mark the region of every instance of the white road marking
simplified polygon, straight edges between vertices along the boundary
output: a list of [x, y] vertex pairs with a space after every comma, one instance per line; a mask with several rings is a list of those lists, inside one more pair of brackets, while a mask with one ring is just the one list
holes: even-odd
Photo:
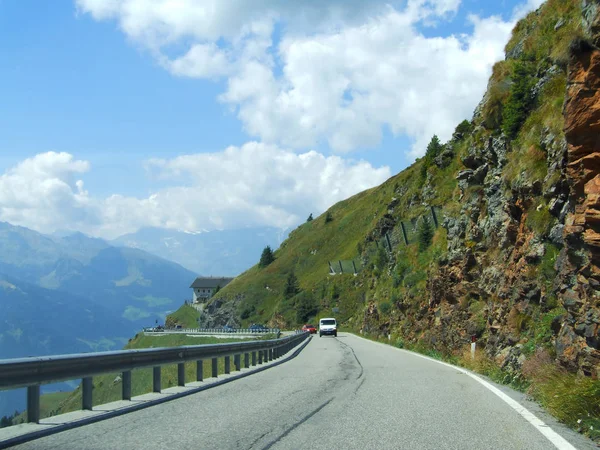
[[525, 419], [541, 433], [559, 450], [578, 450], [574, 446], [557, 433], [549, 426], [521, 404], [491, 384], [468, 370], [462, 368], [430, 357], [406, 350], [397, 348], [383, 343], [377, 342], [352, 334], [355, 337], [366, 340], [369, 342], [381, 345], [425, 359], [444, 365], [467, 375], [481, 384], [500, 398], [505, 402]]

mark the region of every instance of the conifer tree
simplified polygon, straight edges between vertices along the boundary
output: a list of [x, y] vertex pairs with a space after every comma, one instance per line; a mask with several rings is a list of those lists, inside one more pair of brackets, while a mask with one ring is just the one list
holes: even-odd
[[300, 292], [297, 278], [292, 270], [288, 276], [284, 290], [284, 297], [288, 299], [293, 297]]
[[275, 260], [272, 250], [270, 246], [266, 246], [263, 251], [260, 259], [259, 266], [261, 267], [265, 267], [272, 263]]
[[418, 231], [418, 237], [419, 251], [422, 252], [426, 250], [430, 246], [434, 234], [434, 230], [430, 220], [427, 216], [424, 216], [420, 224]]

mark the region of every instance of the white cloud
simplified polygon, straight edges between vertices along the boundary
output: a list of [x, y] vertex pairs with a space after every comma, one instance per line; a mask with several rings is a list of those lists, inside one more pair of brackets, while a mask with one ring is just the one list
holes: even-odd
[[227, 74], [230, 69], [227, 54], [219, 49], [215, 44], [195, 44], [186, 54], [172, 61], [166, 60], [165, 63], [170, 71], [175, 75], [182, 76], [200, 78], [211, 78], [221, 76]]
[[514, 8], [513, 15], [513, 21], [517, 21], [526, 16], [529, 12], [537, 10], [546, 0], [527, 0], [525, 3], [518, 5]]
[[[396, 134], [406, 134], [414, 140], [413, 156], [423, 153], [426, 143], [434, 133], [447, 140], [458, 122], [469, 117], [483, 94], [493, 63], [503, 57], [503, 48], [514, 24], [495, 17], [470, 17], [472, 32], [468, 35], [425, 38], [418, 30], [417, 25], [432, 25], [452, 17], [460, 7], [460, 0], [358, 1], [339, 0], [292, 2], [281, 0], [258, 0], [251, 2], [240, 0], [115, 0], [108, 3], [95, 0], [76, 0], [80, 12], [92, 14], [98, 20], [115, 19], [128, 37], [155, 51], [165, 67], [175, 75], [202, 78], [227, 77], [227, 89], [219, 98], [236, 112], [248, 133], [266, 142], [302, 150], [325, 141], [333, 151], [344, 152], [378, 145], [385, 125]], [[181, 55], [168, 55], [173, 43], [189, 46]], [[273, 44], [274, 24], [281, 24], [279, 39]], [[530, 0], [524, 10], [535, 6], [539, 0]]]
[[259, 136], [264, 140], [298, 148], [314, 145], [324, 138], [332, 149], [343, 152], [358, 148], [378, 145], [383, 125], [388, 125], [395, 134], [405, 134], [415, 139], [413, 155], [421, 154], [432, 135], [437, 134], [447, 140], [460, 120], [469, 117], [483, 94], [493, 63], [503, 57], [503, 48], [513, 26], [495, 17], [484, 19], [470, 17], [474, 30], [472, 35], [460, 37], [426, 38], [411, 28], [411, 16], [390, 10], [386, 15], [372, 19], [368, 23], [333, 33], [284, 39], [279, 48], [279, 55], [283, 63], [283, 76], [277, 80], [267, 65], [254, 62], [246, 64], [238, 73], [230, 78], [227, 92], [221, 97], [223, 101], [239, 107], [238, 113], [249, 133]]
[[125, 197], [117, 194], [104, 198], [96, 198], [84, 189], [84, 183], [75, 176], [91, 169], [88, 162], [75, 160], [72, 155], [65, 153], [45, 153], [26, 160], [0, 177], [0, 220], [29, 227], [44, 232], [60, 229], [80, 230], [93, 235], [110, 238], [148, 226], [154, 226], [188, 230], [237, 228], [251, 225], [262, 226], [289, 227], [298, 224], [310, 213], [319, 214], [336, 202], [381, 183], [391, 175], [388, 167], [376, 168], [363, 161], [348, 161], [336, 156], [327, 157], [314, 151], [299, 154], [261, 143], [251, 142], [239, 147], [231, 147], [222, 152], [181, 156], [166, 160], [151, 160], [145, 163], [151, 175], [167, 181], [172, 186], [158, 190], [146, 198]]
[[84, 222], [90, 224], [94, 222], [93, 214], [88, 208], [90, 201], [87, 193], [84, 189], [83, 181], [75, 179], [90, 169], [89, 162], [74, 159], [72, 155], [65, 153], [48, 152], [23, 161], [16, 166], [0, 176], [0, 220], [21, 224], [25, 224], [35, 229], [53, 229], [66, 223], [71, 223], [76, 226]]

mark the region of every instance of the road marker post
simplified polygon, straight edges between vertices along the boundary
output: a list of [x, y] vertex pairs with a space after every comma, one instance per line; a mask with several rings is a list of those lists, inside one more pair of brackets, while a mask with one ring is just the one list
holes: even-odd
[[473, 335], [471, 337], [471, 359], [473, 360], [475, 359], [476, 345], [476, 337], [477, 336]]

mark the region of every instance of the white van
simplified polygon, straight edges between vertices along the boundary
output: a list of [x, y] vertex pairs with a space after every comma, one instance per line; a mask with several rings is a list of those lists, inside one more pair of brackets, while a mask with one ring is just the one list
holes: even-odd
[[319, 336], [328, 335], [332, 335], [337, 337], [337, 323], [335, 318], [323, 318], [319, 320]]

